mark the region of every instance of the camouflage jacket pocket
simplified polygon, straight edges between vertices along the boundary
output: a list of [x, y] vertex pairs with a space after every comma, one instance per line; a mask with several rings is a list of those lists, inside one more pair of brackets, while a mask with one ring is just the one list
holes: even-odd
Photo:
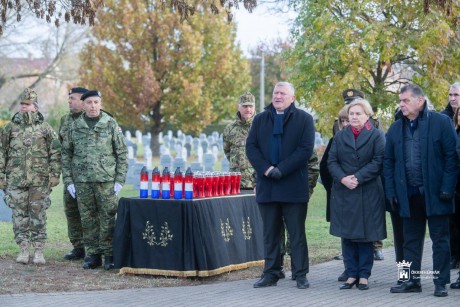
[[116, 163], [113, 157], [107, 156], [102, 156], [100, 160], [100, 163], [101, 167], [106, 173], [109, 177], [113, 179], [115, 177], [116, 167]]

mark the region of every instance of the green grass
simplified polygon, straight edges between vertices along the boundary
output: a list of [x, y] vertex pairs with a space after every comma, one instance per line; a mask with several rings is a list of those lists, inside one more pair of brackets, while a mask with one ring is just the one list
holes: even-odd
[[[329, 223], [326, 222], [325, 213], [326, 215], [326, 194], [324, 188], [319, 183], [309, 203], [308, 214], [306, 222], [306, 230], [311, 264], [323, 262], [331, 259], [340, 252], [340, 238], [329, 235]], [[67, 236], [67, 223], [64, 212], [63, 207], [62, 193], [63, 185], [61, 184], [52, 190], [51, 197], [52, 205], [47, 211], [48, 220], [47, 227], [48, 238], [45, 250], [45, 258], [50, 260], [59, 261], [64, 261], [62, 256], [72, 248]], [[11, 223], [4, 222], [0, 222], [0, 257], [16, 257], [19, 249], [15, 242]], [[126, 185], [120, 193], [120, 197], [138, 197], [138, 191], [133, 189], [132, 185]], [[393, 246], [391, 222], [387, 215], [387, 232], [390, 238], [384, 241], [384, 247]]]

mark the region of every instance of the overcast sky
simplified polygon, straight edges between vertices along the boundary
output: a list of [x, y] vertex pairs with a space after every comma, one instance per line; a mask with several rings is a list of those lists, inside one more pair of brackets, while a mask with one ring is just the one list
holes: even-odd
[[237, 25], [237, 39], [240, 43], [242, 49], [246, 55], [249, 55], [248, 50], [257, 46], [257, 42], [264, 41], [273, 40], [279, 37], [283, 38], [285, 40], [289, 35], [290, 22], [292, 23], [296, 15], [294, 12], [284, 13], [276, 13], [268, 12], [265, 6], [259, 5], [251, 14], [241, 5], [239, 10], [235, 10], [234, 14]]

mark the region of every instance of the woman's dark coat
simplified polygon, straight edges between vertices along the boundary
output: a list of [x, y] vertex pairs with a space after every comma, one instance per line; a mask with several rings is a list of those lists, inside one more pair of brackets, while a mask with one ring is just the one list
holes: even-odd
[[[458, 171], [458, 160], [456, 152], [456, 141], [457, 137], [453, 125], [452, 120], [443, 114], [428, 110], [425, 102], [425, 107], [418, 117], [418, 124], [421, 146], [421, 156], [423, 180], [423, 186], [425, 198], [426, 212], [427, 216], [445, 215], [454, 213], [454, 200], [446, 202], [439, 199], [440, 192], [445, 192], [454, 195]], [[384, 172], [383, 170], [386, 197], [389, 199], [396, 197], [399, 203], [399, 213], [401, 217], [410, 217], [409, 203], [407, 189], [407, 182], [405, 169], [404, 154], [403, 130], [406, 124], [406, 119], [403, 117], [393, 123], [387, 131], [384, 164]]]
[[266, 107], [264, 112], [257, 114], [254, 119], [246, 142], [246, 154], [251, 164], [256, 171], [257, 175], [256, 184], [256, 200], [258, 203], [275, 202], [288, 202], [293, 203], [308, 202], [309, 197], [308, 180], [308, 161], [312, 154], [314, 143], [314, 131], [313, 117], [304, 111], [297, 108], [292, 103], [284, 112], [283, 133], [280, 150], [280, 161], [277, 166], [283, 177], [279, 180], [268, 178], [263, 174], [271, 165], [269, 157], [270, 153], [269, 147], [274, 123], [273, 107], [271, 103], [270, 105]]
[[[334, 136], [328, 160], [328, 169], [334, 179], [331, 198], [331, 215], [330, 234], [343, 238], [365, 242], [381, 240], [386, 238], [385, 207], [383, 186], [380, 175], [382, 170], [385, 142], [385, 137], [383, 132], [373, 127], [369, 130], [363, 128], [356, 141], [356, 143], [350, 125]], [[350, 190], [340, 182], [342, 178], [349, 175], [353, 175], [358, 179], [359, 185], [354, 189]]]

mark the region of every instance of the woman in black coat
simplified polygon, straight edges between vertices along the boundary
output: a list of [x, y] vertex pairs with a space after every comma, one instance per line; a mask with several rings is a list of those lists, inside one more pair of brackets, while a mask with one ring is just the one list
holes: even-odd
[[331, 217], [330, 234], [342, 238], [344, 261], [348, 277], [347, 281], [341, 285], [339, 289], [351, 289], [355, 283], [360, 290], [369, 290], [368, 279], [371, 274], [374, 259], [373, 250], [373, 241], [386, 239], [384, 192], [382, 182], [380, 177], [382, 169], [385, 144], [385, 137], [383, 132], [375, 128], [369, 123], [369, 118], [373, 113], [370, 105], [365, 99], [357, 99], [348, 105], [349, 126], [335, 135], [330, 149], [328, 161], [328, 168], [333, 178], [333, 184], [331, 194]]

